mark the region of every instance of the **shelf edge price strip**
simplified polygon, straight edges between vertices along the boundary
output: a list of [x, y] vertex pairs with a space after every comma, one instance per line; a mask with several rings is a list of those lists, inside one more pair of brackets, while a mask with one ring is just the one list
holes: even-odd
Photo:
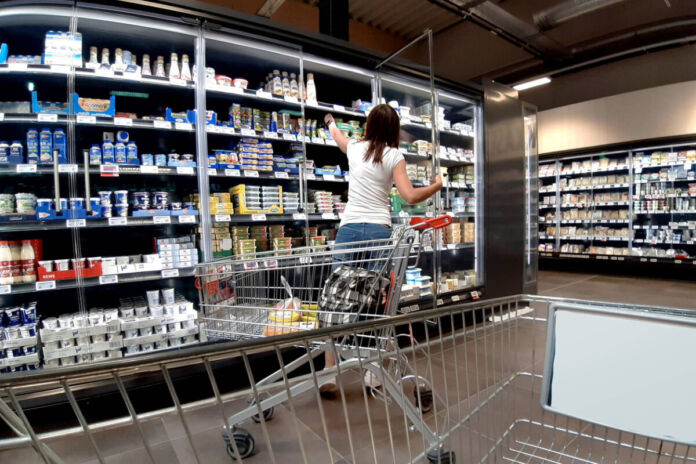
[[128, 217], [110, 217], [112, 218], [108, 218], [108, 225], [110, 226], [127, 225], [128, 221]]
[[78, 165], [76, 164], [59, 164], [58, 169], [59, 173], [77, 173], [78, 171]]
[[171, 216], [153, 216], [153, 224], [171, 224]]
[[19, 173], [33, 173], [37, 172], [37, 165], [33, 164], [17, 164], [16, 167], [16, 172]]
[[182, 215], [177, 218], [179, 218], [179, 222], [180, 224], [184, 224], [188, 223], [191, 224], [196, 223], [196, 219], [195, 215]]
[[69, 228], [75, 228], [86, 227], [86, 220], [84, 219], [70, 219], [66, 220], [66, 227]]
[[6, 294], [10, 294], [11, 292], [11, 285], [0, 285], [0, 295]]
[[167, 278], [178, 277], [179, 275], [179, 270], [177, 269], [166, 269], [161, 271], [161, 277], [163, 278]]
[[252, 221], [265, 221], [266, 219], [266, 215], [264, 214], [252, 214], [251, 217]]
[[56, 288], [56, 281], [38, 281], [35, 283], [35, 287], [36, 291], [50, 290]]

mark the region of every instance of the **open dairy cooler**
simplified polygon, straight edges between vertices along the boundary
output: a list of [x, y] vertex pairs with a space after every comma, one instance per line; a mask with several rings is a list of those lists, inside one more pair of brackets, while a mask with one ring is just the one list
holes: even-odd
[[[395, 192], [391, 199], [395, 226], [417, 216], [451, 213], [457, 226], [423, 246], [419, 274], [406, 284], [402, 309], [409, 311], [477, 297], [482, 284], [482, 137], [480, 100], [456, 90], [432, 87], [430, 81], [384, 67], [376, 70], [373, 60], [350, 64], [305, 52], [301, 43], [290, 43], [156, 12], [115, 9], [79, 2], [76, 7], [16, 5], [9, 2], [0, 11], [8, 57], [0, 66], [0, 176], [0, 242], [8, 241], [9, 256], [31, 261], [28, 274], [4, 276], [0, 282], [0, 306], [3, 310], [0, 369], [9, 372], [93, 362], [188, 346], [202, 342], [197, 321], [198, 303], [193, 268], [199, 262], [263, 252], [293, 253], [293, 249], [332, 244], [345, 207], [350, 176], [347, 162], [323, 124], [325, 113], [331, 113], [346, 136], [361, 140], [370, 107], [382, 99], [396, 107], [402, 119], [401, 148], [416, 186], [437, 171], [447, 178], [442, 192], [426, 205], [406, 205]], [[7, 141], [7, 158], [3, 160], [2, 141]]]

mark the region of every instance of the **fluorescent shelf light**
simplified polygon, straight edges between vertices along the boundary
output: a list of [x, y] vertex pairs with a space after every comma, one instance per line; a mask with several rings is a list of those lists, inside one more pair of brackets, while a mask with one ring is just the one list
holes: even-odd
[[541, 78], [526, 82], [513, 86], [514, 90], [520, 91], [524, 90], [541, 85], [543, 85], [551, 82], [551, 79], [548, 77]]

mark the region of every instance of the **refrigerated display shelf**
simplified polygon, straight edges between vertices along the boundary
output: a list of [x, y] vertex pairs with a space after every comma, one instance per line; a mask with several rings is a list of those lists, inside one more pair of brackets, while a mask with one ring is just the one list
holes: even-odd
[[[439, 306], [446, 306], [480, 299], [483, 294], [483, 286], [471, 286], [448, 292], [438, 294], [438, 299], [434, 302]], [[429, 309], [433, 308], [433, 298], [431, 294], [423, 297], [402, 299], [399, 303], [399, 311], [403, 313], [407, 313], [420, 310]]]
[[673, 245], [677, 246], [686, 245], [692, 245], [696, 244], [696, 241], [692, 240], [686, 241], [677, 241], [661, 240], [639, 239], [633, 239], [633, 243], [646, 243], [652, 245]]
[[261, 213], [257, 214], [252, 214], [248, 215], [244, 214], [217, 214], [211, 215], [212, 223], [219, 223], [242, 224], [258, 223], [261, 224], [268, 222], [292, 222], [302, 220], [304, 220], [304, 217], [300, 218], [299, 216], [295, 217], [294, 214], [302, 214], [304, 213], [284, 214], [268, 214]]
[[173, 123], [164, 120], [136, 119], [116, 117], [100, 117], [92, 116], [52, 114], [42, 113], [36, 114], [32, 113], [24, 114], [6, 114], [0, 113], [0, 123], [31, 123], [66, 124], [70, 121], [75, 121], [76, 125], [83, 127], [95, 126], [96, 127], [113, 127], [137, 129], [150, 129], [194, 133], [194, 125], [190, 123]]
[[0, 232], [32, 231], [47, 230], [55, 230], [85, 228], [90, 229], [101, 228], [124, 227], [152, 226], [163, 225], [196, 225], [198, 221], [197, 215], [181, 215], [179, 216], [130, 217], [97, 218], [93, 219], [76, 219], [41, 221], [32, 221], [0, 222]]
[[676, 211], [678, 210], [666, 211], [660, 211], [640, 210], [634, 210], [634, 214], [649, 215], [656, 215], [679, 214], [696, 214], [696, 210], [684, 210]]
[[539, 252], [540, 256], [544, 258], [557, 259], [568, 259], [591, 260], [608, 261], [631, 262], [666, 264], [679, 264], [696, 266], [696, 261], [693, 257], [689, 258], [676, 258], [654, 257], [632, 256], [601, 255], [581, 254], [558, 252]]
[[[576, 187], [569, 187], [561, 188], [560, 191], [564, 192], [583, 191], [600, 190], [617, 189], [624, 189], [629, 187], [629, 183], [624, 183], [620, 184], [608, 184], [588, 186]], [[555, 190], [550, 191], [556, 191]]]
[[[622, 171], [630, 169], [628, 165], [619, 165], [614, 167], [609, 168], [585, 169], [577, 169], [563, 170], [560, 172], [560, 176], [582, 174], [589, 174], [611, 172]], [[554, 175], [546, 177], [556, 177]]]
[[671, 224], [669, 225], [634, 225], [632, 229], [639, 230], [696, 230], [696, 225], [692, 224]]
[[696, 182], [696, 179], [680, 178], [674, 178], [672, 179], [638, 179], [634, 180], [635, 185], [636, 184], [661, 183], [676, 182]]
[[0, 285], [0, 294], [21, 294], [70, 289], [109, 285], [114, 285], [138, 282], [162, 280], [177, 278], [193, 277], [195, 274], [195, 268], [182, 268], [178, 269], [151, 271], [137, 273], [119, 274], [114, 275], [118, 277], [115, 279], [110, 275], [83, 279], [81, 284], [76, 280], [39, 281], [32, 283], [13, 284], [6, 286]]
[[560, 236], [560, 241], [626, 241], [630, 240], [626, 237], [606, 236], [569, 236]]
[[[401, 127], [408, 129], [414, 129], [431, 132], [432, 128], [431, 123], [422, 123], [409, 120], [401, 119]], [[439, 129], [439, 134], [447, 134], [459, 137], [470, 139], [474, 139], [476, 135], [472, 132], [462, 132], [449, 129]]]
[[663, 164], [645, 164], [635, 163], [633, 167], [635, 171], [642, 170], [640, 169], [657, 168], [674, 167], [678, 166], [691, 165], [691, 162], [686, 161], [684, 162], [662, 163]]
[[615, 201], [611, 202], [598, 202], [576, 203], [562, 203], [560, 208], [584, 208], [598, 206], [628, 206], [630, 202], [626, 201]]

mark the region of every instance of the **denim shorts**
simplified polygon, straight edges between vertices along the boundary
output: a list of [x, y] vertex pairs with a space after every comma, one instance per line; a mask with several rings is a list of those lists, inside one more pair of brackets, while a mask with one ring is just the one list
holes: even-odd
[[[391, 228], [385, 225], [369, 223], [349, 223], [340, 227], [337, 234], [335, 242], [334, 250], [339, 250], [344, 249], [351, 250], [356, 248], [356, 246], [349, 245], [354, 242], [358, 242], [374, 240], [383, 240], [391, 237]], [[334, 270], [347, 261], [351, 261], [350, 265], [354, 267], [363, 267], [372, 270], [381, 268], [379, 257], [386, 252], [370, 252], [366, 254], [365, 252], [356, 251], [351, 253], [338, 253], [334, 255]], [[361, 263], [364, 258], [365, 262]]]

